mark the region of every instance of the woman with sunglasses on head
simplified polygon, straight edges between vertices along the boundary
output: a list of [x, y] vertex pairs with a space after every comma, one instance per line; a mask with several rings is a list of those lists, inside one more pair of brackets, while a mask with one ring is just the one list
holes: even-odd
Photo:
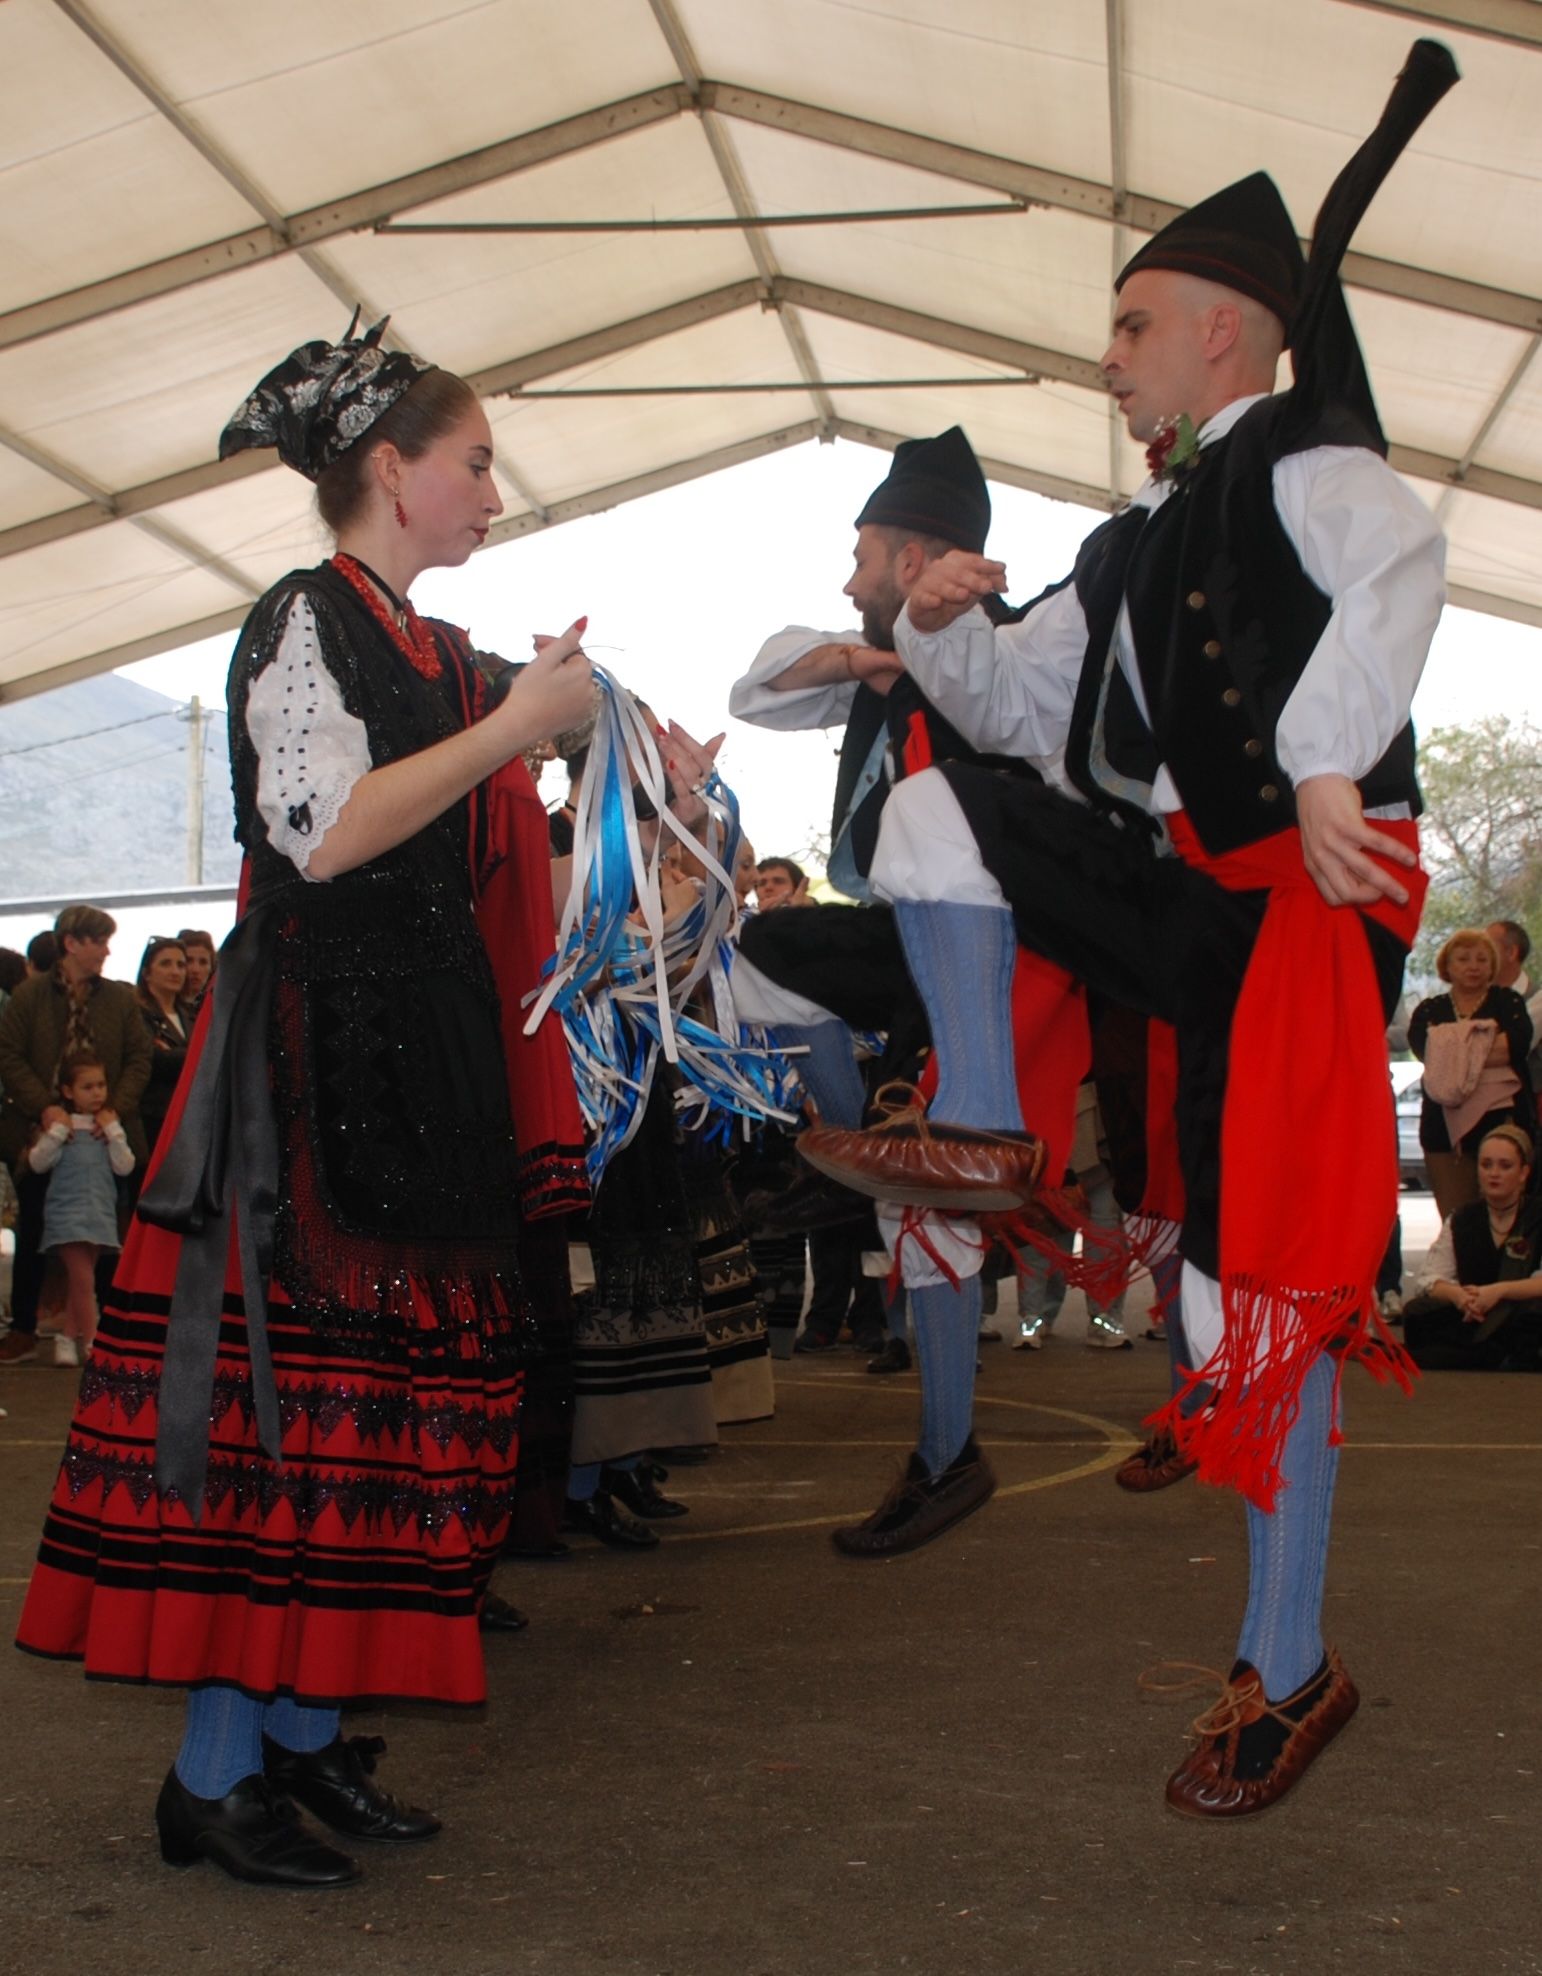
[[[524, 1039], [521, 1001], [554, 946], [544, 815], [521, 754], [585, 716], [595, 690], [576, 624], [513, 678], [449, 625], [420, 618], [407, 597], [421, 571], [464, 564], [500, 511], [489, 422], [466, 382], [380, 343], [381, 325], [364, 336], [304, 345], [264, 378], [222, 435], [221, 456], [268, 445], [313, 483], [337, 553], [278, 582], [252, 610], [234, 656], [227, 694], [237, 833], [246, 853], [241, 906], [105, 1311], [20, 1626], [23, 1648], [83, 1662], [92, 1677], [189, 1688], [186, 1734], [155, 1808], [163, 1858], [180, 1867], [207, 1858], [249, 1882], [321, 1888], [358, 1878], [349, 1842], [425, 1840], [439, 1821], [384, 1792], [371, 1776], [383, 1744], [339, 1735], [338, 1705], [393, 1700], [476, 1706], [486, 1695], [478, 1617], [508, 1520], [531, 1303], [567, 1288], [532, 1267], [527, 1221], [583, 1199], [581, 1133], [565, 1045], [555, 1023]], [[329, 1829], [335, 1844], [298, 1820], [296, 1802]]]
[[183, 948], [186, 959], [186, 971], [183, 998], [188, 1007], [196, 1014], [215, 970], [217, 949], [212, 934], [201, 929], [183, 928], [176, 937]]

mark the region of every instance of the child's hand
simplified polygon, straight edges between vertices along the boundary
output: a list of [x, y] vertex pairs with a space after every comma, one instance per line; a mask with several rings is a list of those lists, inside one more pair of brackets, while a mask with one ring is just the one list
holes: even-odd
[[57, 1105], [49, 1105], [44, 1109], [40, 1119], [41, 1132], [47, 1133], [56, 1125], [63, 1125], [68, 1131], [70, 1121], [68, 1111]]
[[105, 1139], [109, 1128], [119, 1123], [118, 1114], [110, 1108], [104, 1108], [95, 1115], [92, 1127], [93, 1135], [99, 1139]]

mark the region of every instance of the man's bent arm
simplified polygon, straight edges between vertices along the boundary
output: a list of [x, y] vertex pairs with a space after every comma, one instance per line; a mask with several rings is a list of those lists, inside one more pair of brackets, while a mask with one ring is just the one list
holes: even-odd
[[994, 628], [980, 607], [970, 609], [940, 632], [920, 632], [904, 611], [896, 623], [896, 648], [923, 693], [972, 745], [982, 751], [1042, 761], [1056, 757], [1065, 747], [1076, 689], [1086, 655], [1088, 630], [1075, 588], [1068, 583], [1050, 593], [1021, 621]]
[[845, 725], [858, 686], [847, 662], [835, 657], [850, 646], [864, 644], [860, 630], [842, 634], [793, 625], [766, 640], [748, 671], [730, 689], [729, 711], [733, 716], [756, 726], [784, 730], [802, 730]]

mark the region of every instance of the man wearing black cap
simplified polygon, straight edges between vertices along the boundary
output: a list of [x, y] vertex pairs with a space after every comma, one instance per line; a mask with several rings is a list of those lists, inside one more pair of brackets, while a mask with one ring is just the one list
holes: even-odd
[[[912, 589], [894, 641], [909, 672], [977, 746], [1045, 755], [1059, 745], [1083, 803], [951, 766], [912, 779], [889, 804], [871, 874], [895, 919], [930, 1021], [941, 1075], [926, 1127], [808, 1135], [804, 1149], [822, 1170], [881, 1196], [903, 1186], [911, 1198], [957, 1199], [967, 1174], [1028, 1193], [1015, 1081], [998, 1045], [1006, 955], [1018, 938], [1121, 1003], [1174, 1022], [1178, 1039], [1176, 1116], [1185, 1191], [1183, 1310], [1207, 1404], [1163, 1415], [1184, 1454], [1246, 1496], [1253, 1573], [1236, 1663], [1194, 1751], [1167, 1783], [1168, 1803], [1195, 1817], [1239, 1817], [1276, 1802], [1356, 1710], [1355, 1686], [1321, 1635], [1322, 1590], [1336, 1461], [1338, 1371], [1349, 1356], [1401, 1377], [1406, 1362], [1374, 1317], [1374, 1273], [1396, 1206], [1383, 1037], [1422, 900], [1411, 701], [1443, 601], [1443, 545], [1429, 513], [1392, 472], [1337, 273], [1355, 225], [1397, 155], [1456, 75], [1445, 49], [1419, 42], [1374, 133], [1328, 193], [1306, 265], [1273, 181], [1256, 173], [1169, 224], [1122, 271], [1103, 371], [1134, 435], [1151, 443], [1152, 476], [1129, 507], [1088, 538], [1069, 582], [1015, 625], [997, 630], [973, 604], [1003, 582], [1001, 566], [957, 553], [931, 564]], [[1272, 391], [1288, 330], [1295, 383]]]
[[[867, 872], [890, 784], [940, 761], [980, 764], [984, 760], [938, 712], [894, 659], [893, 631], [907, 597], [928, 567], [951, 550], [982, 552], [991, 520], [985, 478], [964, 432], [957, 426], [933, 439], [904, 442], [858, 518], [853, 574], [845, 589], [862, 617], [861, 635], [790, 629], [770, 638], [729, 698], [736, 717], [776, 729], [846, 726], [836, 784], [830, 877], [846, 896], [868, 900]], [[925, 1030], [889, 910], [879, 905], [762, 915], [746, 924], [732, 979], [741, 1020], [767, 1023], [779, 1041], [800, 1051], [797, 1064], [825, 1124], [860, 1126], [865, 1096], [851, 1029], [877, 1029], [924, 1044]], [[972, 1225], [933, 1219], [932, 1248], [948, 1263], [945, 1271], [918, 1241], [903, 1244], [902, 1261], [915, 1324], [922, 1379], [922, 1433], [904, 1487], [863, 1525], [835, 1533], [836, 1546], [851, 1556], [888, 1556], [917, 1547], [983, 1504], [996, 1485], [971, 1435], [981, 1253]], [[833, 1216], [862, 1209], [848, 1193], [822, 1204]], [[891, 1243], [899, 1218], [881, 1215]], [[1005, 765], [1021, 777], [1029, 772], [1020, 760]], [[993, 597], [995, 615], [1009, 615]]]

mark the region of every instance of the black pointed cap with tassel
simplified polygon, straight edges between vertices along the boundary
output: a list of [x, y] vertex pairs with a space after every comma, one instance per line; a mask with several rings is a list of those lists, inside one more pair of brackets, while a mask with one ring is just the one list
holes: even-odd
[[895, 449], [889, 472], [869, 498], [854, 525], [894, 527], [936, 537], [977, 554], [983, 553], [991, 521], [991, 504], [985, 477], [963, 428], [955, 425], [934, 438], [904, 441]]
[[[1343, 260], [1362, 217], [1394, 164], [1432, 110], [1461, 76], [1450, 50], [1431, 38], [1415, 41], [1378, 122], [1333, 183], [1316, 217], [1300, 302], [1288, 330], [1294, 378], [1280, 436], [1312, 426], [1321, 432], [1326, 418], [1337, 428], [1336, 442], [1367, 445], [1385, 456], [1387, 447], [1366, 368], [1339, 277]], [[1326, 433], [1320, 443], [1335, 443]]]
[[1213, 281], [1264, 304], [1286, 325], [1294, 376], [1293, 388], [1277, 400], [1276, 451], [1282, 455], [1310, 431], [1313, 442], [1368, 446], [1385, 456], [1387, 445], [1339, 276], [1350, 241], [1376, 192], [1425, 119], [1460, 76], [1449, 48], [1429, 38], [1415, 41], [1376, 126], [1336, 178], [1318, 213], [1309, 254], [1303, 261], [1290, 216], [1272, 179], [1263, 171], [1249, 175], [1175, 218], [1131, 257], [1115, 281], [1116, 292], [1141, 269], [1167, 269]]
[[1288, 325], [1298, 306], [1305, 265], [1293, 222], [1276, 185], [1268, 174], [1259, 170], [1214, 194], [1172, 220], [1134, 254], [1115, 279], [1117, 293], [1131, 276], [1144, 270], [1165, 270], [1188, 274], [1217, 283], [1257, 301]]

